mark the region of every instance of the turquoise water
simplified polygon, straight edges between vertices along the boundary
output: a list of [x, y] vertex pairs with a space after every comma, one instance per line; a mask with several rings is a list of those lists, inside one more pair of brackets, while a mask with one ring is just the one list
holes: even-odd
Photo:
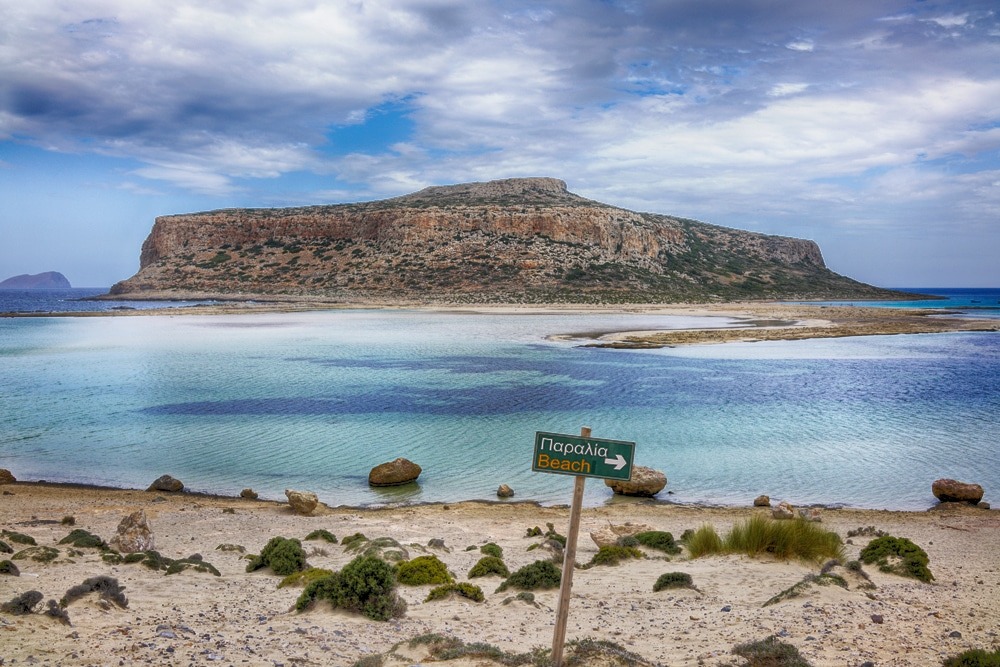
[[[331, 506], [494, 498], [499, 483], [512, 485], [516, 499], [568, 504], [573, 480], [529, 470], [534, 431], [576, 433], [586, 424], [596, 437], [636, 441], [636, 463], [662, 469], [671, 481], [661, 499], [689, 503], [746, 504], [761, 492], [792, 502], [919, 510], [934, 504], [929, 485], [939, 476], [983, 483], [988, 499], [1000, 486], [995, 444], [1000, 430], [1000, 334], [968, 333], [702, 346], [653, 351], [621, 351], [578, 347], [580, 341], [549, 341], [549, 334], [721, 325], [725, 320], [645, 315], [487, 315], [358, 310], [274, 315], [0, 319], [0, 464], [20, 478], [144, 488], [164, 472], [176, 476], [192, 490], [232, 494], [249, 485], [266, 497], [283, 499], [284, 488], [312, 489]], [[365, 481], [372, 465], [405, 455], [425, 468], [418, 485], [392, 490], [371, 490]], [[589, 480], [585, 501], [589, 506], [616, 501], [600, 480]]]
[[1000, 318], [1000, 288], [893, 288], [900, 291], [937, 297], [933, 299], [925, 298], [895, 301], [853, 301], [825, 302], [825, 304], [850, 305], [891, 308], [927, 308], [936, 310], [949, 311], [949, 316], [954, 315], [982, 318]]

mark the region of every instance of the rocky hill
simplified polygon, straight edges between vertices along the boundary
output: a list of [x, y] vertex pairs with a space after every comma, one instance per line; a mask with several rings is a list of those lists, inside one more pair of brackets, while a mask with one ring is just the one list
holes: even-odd
[[0, 289], [66, 289], [71, 288], [70, 282], [66, 279], [64, 275], [58, 272], [45, 272], [31, 275], [25, 274], [11, 277], [0, 282]]
[[277, 209], [233, 209], [159, 217], [142, 247], [139, 273], [113, 286], [112, 295], [192, 293], [223, 295], [303, 295], [345, 299], [414, 300], [432, 302], [582, 303], [663, 302], [777, 298], [877, 298], [887, 293], [827, 270], [818, 246], [811, 241], [752, 233], [659, 214], [639, 213], [590, 200], [568, 192], [564, 182], [553, 178], [529, 178], [433, 187], [402, 197], [365, 203]]

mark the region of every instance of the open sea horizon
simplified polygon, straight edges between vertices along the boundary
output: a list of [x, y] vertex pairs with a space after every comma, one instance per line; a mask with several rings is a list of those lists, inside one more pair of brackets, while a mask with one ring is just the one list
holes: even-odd
[[[760, 493], [795, 504], [921, 510], [936, 504], [929, 487], [936, 478], [949, 477], [984, 485], [987, 502], [1000, 486], [996, 447], [1000, 424], [1000, 332], [881, 336], [692, 346], [658, 350], [612, 350], [581, 347], [590, 332], [724, 326], [732, 320], [648, 314], [473, 314], [361, 309], [299, 313], [201, 316], [187, 313], [192, 304], [177, 304], [177, 312], [153, 317], [0, 318], [0, 464], [22, 481], [68, 482], [143, 489], [163, 473], [179, 478], [192, 491], [232, 495], [249, 486], [266, 498], [284, 500], [284, 488], [315, 491], [325, 504], [355, 506], [496, 499], [496, 487], [505, 482], [516, 491], [513, 500], [566, 505], [572, 497], [572, 478], [530, 471], [535, 431], [573, 434], [589, 425], [595, 437], [636, 442], [635, 463], [662, 470], [670, 480], [659, 501], [746, 506]], [[95, 290], [0, 290], [0, 312], [51, 312], [127, 305], [73, 300], [107, 291]], [[946, 298], [905, 305], [956, 310], [980, 317], [1000, 317], [1000, 289], [923, 290]], [[368, 470], [401, 455], [423, 466], [418, 485], [383, 489], [368, 487]], [[600, 480], [590, 479], [584, 499], [589, 507], [619, 501]], [[162, 302], [128, 302], [128, 307], [163, 307]], [[577, 334], [572, 340], [551, 340], [556, 334]]]

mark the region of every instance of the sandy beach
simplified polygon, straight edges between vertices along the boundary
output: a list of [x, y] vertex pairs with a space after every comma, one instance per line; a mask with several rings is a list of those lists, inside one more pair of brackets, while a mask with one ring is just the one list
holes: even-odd
[[[51, 563], [16, 560], [21, 576], [0, 576], [2, 602], [33, 589], [54, 600], [89, 577], [108, 575], [124, 585], [128, 608], [106, 604], [93, 593], [67, 606], [71, 627], [43, 614], [0, 614], [0, 664], [103, 665], [135, 664], [352, 665], [365, 656], [380, 654], [386, 666], [430, 663], [425, 646], [408, 647], [405, 642], [428, 633], [489, 644], [511, 654], [551, 648], [558, 590], [535, 591], [533, 603], [514, 599], [516, 591], [494, 592], [503, 579], [466, 577], [488, 541], [500, 546], [509, 571], [550, 556], [526, 530], [552, 523], [557, 533], [567, 533], [569, 509], [514, 502], [439, 504], [372, 509], [318, 507], [309, 517], [295, 514], [286, 503], [172, 493], [103, 489], [17, 482], [0, 487], [0, 526], [60, 550]], [[809, 586], [802, 595], [766, 607], [764, 602], [820, 570], [820, 564], [731, 555], [690, 558], [643, 548], [647, 558], [575, 571], [567, 639], [609, 640], [654, 665], [739, 665], [745, 662], [730, 652], [735, 645], [774, 636], [796, 647], [811, 665], [933, 665], [968, 648], [993, 648], [1000, 644], [1000, 513], [950, 503], [926, 512], [826, 509], [820, 525], [845, 539], [847, 559], [854, 559], [872, 537], [847, 535], [866, 526], [912, 540], [928, 552], [934, 582], [924, 583], [864, 566], [876, 588], [864, 589], [860, 579], [847, 577], [851, 586]], [[424, 602], [432, 586], [398, 587], [409, 608], [401, 619], [379, 623], [323, 604], [300, 614], [292, 609], [301, 587], [276, 588], [281, 578], [266, 569], [247, 574], [244, 553], [218, 549], [228, 543], [256, 554], [274, 535], [300, 539], [320, 528], [340, 538], [359, 532], [371, 539], [389, 537], [403, 545], [410, 558], [433, 553], [445, 563], [458, 581], [480, 585], [486, 600], [477, 604], [465, 598]], [[589, 533], [611, 524], [640, 523], [677, 535], [710, 523], [722, 535], [735, 523], [767, 508], [722, 508], [681, 506], [637, 499], [584, 510], [577, 562], [586, 564], [598, 550]], [[171, 576], [137, 564], [107, 564], [96, 548], [75, 549], [57, 543], [76, 527], [110, 541], [123, 517], [139, 508], [146, 513], [160, 554], [175, 559], [200, 554], [221, 576], [189, 569]], [[310, 566], [339, 570], [354, 557], [338, 543], [303, 541]], [[689, 573], [697, 589], [652, 590], [657, 577], [667, 572]], [[463, 658], [448, 665], [496, 665], [484, 658]]]

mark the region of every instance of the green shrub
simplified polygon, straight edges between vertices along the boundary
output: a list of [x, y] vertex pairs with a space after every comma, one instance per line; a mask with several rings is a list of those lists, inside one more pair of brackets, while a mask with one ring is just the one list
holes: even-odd
[[109, 549], [108, 544], [101, 538], [83, 529], [73, 529], [66, 537], [59, 541], [59, 544], [69, 544], [75, 547], [82, 548], [90, 548]]
[[334, 572], [328, 569], [311, 567], [304, 570], [292, 573], [281, 580], [276, 587], [279, 589], [288, 586], [305, 586], [315, 580], [332, 575]]
[[592, 558], [590, 562], [582, 567], [585, 569], [599, 565], [618, 565], [622, 560], [633, 559], [641, 559], [645, 557], [643, 553], [637, 548], [630, 546], [606, 545], [600, 547], [598, 551]]
[[19, 570], [16, 565], [10, 560], [4, 560], [0, 562], [0, 575], [19, 576], [20, 574]]
[[943, 667], [1000, 667], [1000, 649], [996, 649], [991, 652], [981, 649], [971, 649], [965, 651], [958, 655], [947, 658], [942, 663]]
[[28, 559], [43, 563], [47, 563], [56, 559], [59, 554], [59, 550], [48, 546], [32, 546], [15, 553], [12, 557], [13, 560], [26, 560]]
[[191, 569], [197, 572], [210, 573], [217, 577], [222, 575], [214, 566], [207, 562], [197, 553], [187, 558], [173, 560], [166, 566], [166, 575], [176, 574]]
[[694, 588], [693, 584], [693, 580], [690, 574], [679, 572], [670, 572], [660, 575], [654, 584], [653, 591], [658, 592], [665, 589], [680, 588]]
[[691, 558], [697, 558], [702, 556], [719, 554], [723, 552], [723, 544], [722, 540], [711, 525], [705, 525], [692, 532], [685, 542], [687, 548]]
[[746, 667], [810, 667], [810, 665], [793, 645], [782, 642], [772, 635], [763, 640], [741, 644], [733, 648], [731, 652], [748, 660]]
[[0, 553], [13, 553], [12, 547], [8, 544], [2, 540], [0, 540]]
[[63, 525], [68, 525], [70, 526], [75, 525], [75, 517], [71, 516], [72, 515], [67, 515], [62, 518], [61, 523]]
[[434, 555], [425, 555], [397, 564], [397, 580], [402, 584], [415, 586], [431, 584], [437, 585], [450, 583], [453, 579], [449, 573], [445, 564]]
[[549, 560], [541, 560], [522, 567], [505, 580], [498, 588], [496, 592], [501, 592], [511, 587], [527, 590], [550, 589], [559, 587], [561, 582], [561, 570]]
[[241, 545], [227, 543], [217, 545], [216, 549], [225, 552], [236, 552], [241, 554], [245, 553], [246, 549]]
[[402, 616], [405, 612], [405, 602], [395, 593], [396, 583], [394, 568], [383, 560], [370, 556], [358, 556], [340, 571], [329, 576], [317, 579], [308, 584], [296, 603], [296, 609], [301, 611], [310, 607], [318, 600], [326, 599], [336, 608], [340, 608], [359, 613], [371, 619], [383, 621]]
[[323, 540], [329, 543], [336, 544], [338, 539], [330, 532], [324, 529], [319, 529], [311, 532], [305, 537], [305, 541], [318, 540]]
[[[372, 556], [392, 562], [406, 561], [409, 557], [408, 551], [395, 539], [388, 537], [380, 537], [372, 540], [358, 539], [353, 541], [345, 547], [345, 551], [356, 553], [365, 556]], [[342, 544], [347, 542], [346, 537]]]
[[897, 538], [890, 535], [885, 535], [872, 540], [860, 553], [860, 560], [868, 564], [876, 563], [881, 571], [914, 578], [924, 582], [932, 582], [934, 578], [929, 569], [929, 558], [926, 552], [907, 538]]
[[639, 544], [648, 548], [659, 550], [672, 555], [679, 554], [682, 550], [680, 546], [675, 542], [673, 535], [669, 532], [661, 531], [646, 531], [633, 535]]
[[777, 521], [758, 514], [745, 521], [736, 524], [724, 540], [724, 551], [731, 553], [741, 553], [753, 557], [766, 553], [780, 559], [797, 558], [809, 561], [817, 561], [828, 558], [843, 559], [844, 554], [842, 542], [838, 534], [820, 528], [817, 524], [801, 519], [790, 521]]
[[306, 568], [306, 556], [298, 539], [288, 539], [279, 536], [271, 538], [260, 554], [247, 565], [246, 571], [251, 572], [264, 567], [270, 567], [274, 573], [283, 577]]
[[480, 587], [467, 583], [464, 582], [460, 583], [450, 583], [436, 587], [430, 591], [425, 601], [426, 602], [443, 599], [456, 595], [469, 599], [475, 602], [483, 602], [485, 597]]
[[480, 548], [480, 552], [488, 556], [493, 556], [501, 560], [503, 556], [503, 550], [496, 543], [491, 542], [484, 545]]
[[367, 541], [369, 539], [362, 533], [359, 532], [343, 538], [341, 542], [342, 546], [344, 547], [345, 551], [352, 547], [356, 543], [363, 541]]
[[505, 578], [510, 576], [509, 570], [505, 564], [499, 557], [493, 556], [483, 556], [470, 570], [468, 574], [468, 579], [492, 575], [498, 575]]
[[1, 536], [14, 543], [32, 546], [37, 545], [36, 541], [30, 536], [17, 532], [11, 531], [5, 530], [0, 531], [0, 536]]

